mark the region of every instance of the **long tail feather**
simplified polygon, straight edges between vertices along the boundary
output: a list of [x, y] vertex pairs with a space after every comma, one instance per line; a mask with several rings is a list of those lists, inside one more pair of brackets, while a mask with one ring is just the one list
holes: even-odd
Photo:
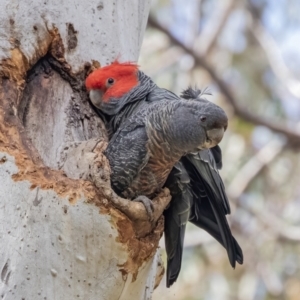
[[178, 162], [175, 166], [169, 176], [165, 186], [169, 188], [171, 192], [172, 198], [169, 208], [164, 212], [165, 220], [165, 241], [167, 256], [167, 287], [169, 287], [177, 280], [181, 267], [184, 238], [186, 225], [190, 217], [191, 206], [193, 197], [191, 192], [189, 183], [190, 181], [189, 177], [181, 162]]

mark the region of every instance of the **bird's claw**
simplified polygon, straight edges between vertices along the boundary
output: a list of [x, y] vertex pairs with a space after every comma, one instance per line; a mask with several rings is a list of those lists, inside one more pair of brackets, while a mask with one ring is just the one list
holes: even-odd
[[154, 218], [153, 211], [154, 213], [154, 206], [152, 202], [148, 197], [141, 195], [131, 201], [139, 202], [143, 203], [144, 206], [148, 216], [150, 222], [153, 222]]

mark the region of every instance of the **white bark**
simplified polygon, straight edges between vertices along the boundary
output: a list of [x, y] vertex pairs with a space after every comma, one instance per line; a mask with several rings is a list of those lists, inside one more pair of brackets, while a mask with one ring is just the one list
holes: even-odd
[[[152, 292], [162, 276], [162, 265], [156, 249], [162, 226], [161, 221], [152, 234], [142, 239], [136, 239], [133, 226], [127, 217], [112, 207], [105, 197], [90, 183], [79, 178], [84, 178], [90, 162], [94, 158], [93, 145], [85, 147], [86, 155], [73, 157], [74, 163], [67, 163], [72, 152], [72, 146], [86, 140], [104, 138], [103, 125], [93, 112], [80, 89], [76, 89], [44, 60], [33, 66], [40, 59], [48, 52], [64, 65], [72, 68], [67, 73], [79, 82], [83, 80], [76, 72], [83, 71], [85, 63], [96, 60], [105, 65], [116, 58], [137, 61], [151, 1], [133, 0], [113, 1], [49, 0], [20, 1], [2, 0], [0, 4], [0, 99], [0, 237], [1, 241], [0, 260], [0, 295], [5, 300], [24, 299], [109, 299], [151, 299]], [[58, 169], [63, 169], [70, 178]], [[25, 73], [34, 67], [30, 74]]]
[[[97, 60], [104, 65], [119, 57], [122, 60], [137, 60], [149, 12], [150, 0], [97, 0], [90, 1], [68, 0], [41, 0], [21, 1], [1, 0], [0, 9], [1, 38], [0, 43], [0, 60], [10, 57], [12, 46], [18, 39], [19, 48], [28, 61], [32, 62], [41, 56], [41, 51], [47, 50], [47, 44], [51, 38], [50, 32], [54, 25], [58, 28], [67, 51], [66, 58], [72, 67], [73, 71], [77, 72], [86, 61]], [[69, 24], [73, 25], [78, 43], [76, 44], [74, 35]]]

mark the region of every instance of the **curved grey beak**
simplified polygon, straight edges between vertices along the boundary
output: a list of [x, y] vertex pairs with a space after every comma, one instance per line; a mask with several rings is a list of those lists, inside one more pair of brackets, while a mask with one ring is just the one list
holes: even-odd
[[89, 96], [91, 101], [97, 108], [101, 108], [102, 98], [103, 97], [103, 93], [102, 91], [98, 89], [94, 89], [89, 92]]
[[227, 128], [221, 127], [223, 128], [218, 128], [212, 129], [207, 131], [207, 135], [211, 143], [210, 147], [213, 147], [220, 143], [223, 137], [224, 133], [226, 129]]

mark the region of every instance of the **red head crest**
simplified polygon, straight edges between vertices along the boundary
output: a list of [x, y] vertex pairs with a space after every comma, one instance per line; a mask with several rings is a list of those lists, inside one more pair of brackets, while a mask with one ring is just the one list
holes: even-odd
[[93, 90], [100, 90], [103, 94], [103, 101], [106, 102], [112, 97], [115, 98], [120, 98], [138, 84], [138, 76], [137, 78], [138, 65], [130, 62], [120, 63], [116, 60], [112, 64], [98, 69], [93, 72], [87, 77], [86, 82], [86, 87], [88, 91]]

